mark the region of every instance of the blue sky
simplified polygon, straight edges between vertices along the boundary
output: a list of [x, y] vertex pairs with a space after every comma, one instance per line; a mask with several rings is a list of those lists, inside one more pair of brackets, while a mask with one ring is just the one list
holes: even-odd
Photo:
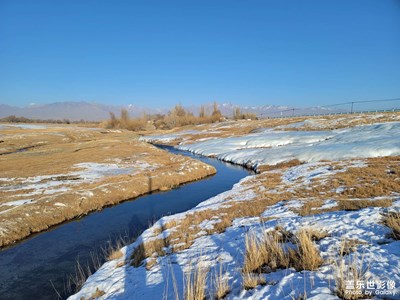
[[217, 101], [246, 105], [274, 105], [310, 106], [358, 100], [380, 99], [400, 97], [400, 0], [382, 0], [292, 1], [286, 0], [242, 1], [238, 0], [198, 1], [89, 1], [0, 0], [0, 103], [22, 106], [31, 103], [47, 103], [63, 101], [83, 101], [113, 104], [133, 104], [151, 107], [168, 107], [177, 103], [188, 105]]

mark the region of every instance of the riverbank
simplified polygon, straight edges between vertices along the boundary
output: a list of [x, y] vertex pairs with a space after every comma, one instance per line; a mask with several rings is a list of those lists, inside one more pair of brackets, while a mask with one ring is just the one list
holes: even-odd
[[[257, 168], [259, 174], [246, 177], [231, 190], [214, 197], [183, 213], [162, 218], [142, 234], [136, 242], [121, 249], [121, 258], [105, 263], [71, 299], [87, 299], [101, 294], [101, 299], [151, 299], [184, 297], [188, 290], [196, 288], [213, 297], [231, 299], [298, 299], [302, 298], [329, 299], [358, 299], [372, 295], [395, 299], [399, 293], [400, 267], [398, 252], [400, 199], [399, 163], [400, 145], [398, 114], [376, 115], [333, 118], [287, 119], [285, 124], [265, 128], [243, 122], [212, 125], [215, 131], [231, 132], [231, 136], [205, 137], [202, 126], [168, 134], [142, 138], [154, 142], [158, 141], [179, 144], [178, 148]], [[235, 128], [252, 128], [248, 133], [237, 134]], [[198, 282], [192, 278], [204, 278]], [[369, 289], [364, 288], [369, 280]]]
[[50, 227], [117, 203], [154, 191], [165, 191], [182, 184], [210, 176], [216, 172], [213, 167], [193, 159], [174, 155], [138, 140], [137, 136], [131, 132], [122, 130], [108, 130], [70, 126], [19, 124], [14, 126], [2, 124], [0, 130], [0, 167], [2, 171], [0, 181], [0, 247], [6, 246]]

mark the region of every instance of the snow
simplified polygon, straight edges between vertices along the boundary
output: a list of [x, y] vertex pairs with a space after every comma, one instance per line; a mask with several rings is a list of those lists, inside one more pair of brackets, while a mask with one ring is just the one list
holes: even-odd
[[209, 130], [203, 129], [205, 130], [187, 130], [174, 133], [160, 135], [144, 136], [140, 137], [139, 140], [151, 143], [156, 143], [167, 144], [178, 140], [181, 141], [186, 141], [187, 137], [199, 135], [203, 134], [207, 134], [220, 133], [220, 131], [216, 130]]
[[400, 155], [400, 122], [369, 125], [331, 131], [288, 131], [280, 131], [266, 130], [253, 134], [237, 137], [225, 138], [178, 146], [179, 149], [207, 156], [215, 156], [219, 159], [241, 165], [249, 165], [254, 168], [264, 164], [271, 165], [295, 159], [306, 162], [313, 162], [323, 160], [339, 160], [355, 158], [361, 158]]
[[[37, 202], [30, 199], [23, 199], [25, 200], [8, 201], [10, 202], [2, 203], [1, 202], [0, 207], [4, 206], [8, 207], [12, 207], [1, 211], [0, 210], [0, 215], [10, 211], [16, 208], [17, 208], [22, 205], [34, 203]], [[0, 229], [1, 231], [1, 227]]]
[[29, 203], [32, 203], [32, 200], [18, 200], [16, 201], [12, 201], [4, 203], [3, 202], [0, 206], [18, 206]]
[[16, 127], [22, 129], [45, 129], [48, 127], [44, 125], [25, 124], [8, 124], [5, 126]]
[[[208, 209], [217, 210], [230, 202], [253, 200], [257, 195], [249, 186], [256, 180], [258, 175], [252, 175], [243, 179], [229, 190], [203, 202], [191, 210], [162, 218], [146, 231], [132, 244], [122, 248], [123, 257], [106, 263], [94, 274], [90, 276], [80, 291], [68, 299], [90, 298], [97, 289], [106, 293], [100, 299], [175, 299], [174, 281], [181, 296], [183, 292], [183, 274], [188, 271], [188, 265], [196, 265], [200, 262], [211, 270], [207, 283], [208, 291], [212, 285], [212, 276], [222, 267], [232, 289], [225, 299], [297, 299], [306, 293], [308, 299], [339, 299], [335, 293], [335, 274], [337, 266], [334, 262], [340, 259], [338, 253], [343, 237], [356, 240], [362, 243], [357, 246], [357, 251], [346, 256], [346, 264], [353, 257], [358, 257], [368, 269], [369, 279], [380, 280], [395, 280], [397, 289], [388, 291], [395, 294], [385, 295], [386, 299], [398, 299], [400, 279], [400, 261], [399, 257], [400, 241], [389, 240], [390, 229], [383, 224], [382, 217], [386, 212], [400, 212], [400, 198], [396, 194], [392, 196], [393, 202], [390, 208], [370, 207], [354, 211], [337, 211], [323, 212], [306, 216], [299, 216], [296, 212], [307, 199], [289, 199], [272, 204], [259, 216], [238, 218], [222, 233], [206, 235], [204, 230], [212, 228], [218, 221], [215, 217], [202, 222], [193, 244], [190, 248], [157, 258], [157, 264], [148, 270], [144, 266], [132, 267], [129, 262], [133, 251], [144, 241], [167, 237], [173, 228], [162, 231], [163, 225], [173, 220], [178, 221], [188, 214]], [[298, 159], [307, 163], [292, 167], [284, 171], [274, 170], [269, 172], [281, 174], [283, 186], [298, 186], [307, 188], [315, 177], [322, 180], [351, 167], [365, 167], [364, 158], [391, 155], [400, 155], [400, 122], [391, 123], [368, 125], [330, 131], [277, 131], [273, 129], [262, 129], [244, 136], [207, 140], [188, 145], [181, 144], [177, 148], [208, 156], [216, 156], [220, 159], [239, 164], [248, 164], [254, 168], [262, 164], [273, 164], [294, 159]], [[267, 284], [250, 290], [243, 290], [241, 272], [244, 261], [245, 246], [244, 239], [249, 231], [259, 234], [267, 230], [271, 230], [278, 225], [288, 231], [294, 233], [301, 228], [314, 228], [320, 231], [325, 231], [330, 235], [315, 243], [325, 262], [317, 271], [299, 271], [292, 268], [265, 274]], [[324, 199], [322, 209], [334, 208], [338, 203], [332, 199]], [[340, 168], [333, 168], [330, 163], [320, 162], [322, 160], [336, 161]], [[305, 124], [292, 124], [292, 126], [302, 126]]]
[[[131, 162], [107, 163], [99, 163], [89, 162], [79, 163], [72, 166], [73, 171], [62, 174], [45, 175], [22, 178], [0, 178], [0, 192], [13, 192], [10, 196], [19, 199], [15, 201], [2, 204], [5, 205], [23, 205], [31, 202], [28, 198], [35, 196], [55, 195], [54, 194], [67, 192], [78, 185], [86, 183], [92, 183], [103, 179], [109, 176], [113, 176], [138, 173], [144, 170], [153, 170], [157, 167], [157, 163], [152, 165], [144, 161], [138, 160]], [[93, 196], [93, 192], [87, 191], [83, 193], [85, 197], [89, 197]]]
[[[173, 271], [180, 293], [183, 288], [183, 274], [190, 263], [195, 264], [199, 261], [211, 268], [211, 272], [217, 272], [221, 263], [232, 289], [226, 299], [291, 299], [305, 292], [312, 299], [339, 299], [333, 295], [335, 266], [326, 264], [316, 271], [309, 271], [297, 272], [293, 269], [279, 270], [266, 275], [268, 284], [252, 290], [246, 291], [241, 288], [241, 267], [243, 266], [244, 238], [247, 231], [261, 232], [278, 224], [278, 220], [271, 220], [260, 226], [260, 218], [244, 218], [236, 220], [224, 233], [199, 237], [189, 249], [167, 256], [158, 258], [158, 265], [147, 271], [143, 266], [136, 268], [127, 265], [117, 267], [125, 258], [108, 262], [101, 267], [95, 274], [90, 277], [80, 292], [70, 297], [72, 299], [88, 298], [97, 288], [105, 292], [103, 299], [159, 299], [161, 294], [173, 300], [174, 296], [171, 275]], [[301, 217], [289, 211], [281, 201], [265, 211], [263, 216], [275, 216], [279, 218], [279, 225], [290, 231], [295, 231], [302, 227], [313, 227], [322, 228], [331, 235], [317, 244], [324, 259], [336, 258], [342, 235], [368, 243], [368, 245], [360, 245], [357, 255], [364, 254], [364, 263], [369, 266], [369, 273], [375, 280], [400, 280], [400, 261], [396, 250], [400, 245], [399, 241], [388, 244], [382, 244], [388, 231], [380, 222], [381, 208], [367, 208], [359, 211], [349, 212], [333, 212], [307, 217]], [[127, 259], [138, 243], [122, 248]], [[235, 189], [241, 189], [237, 185]]]

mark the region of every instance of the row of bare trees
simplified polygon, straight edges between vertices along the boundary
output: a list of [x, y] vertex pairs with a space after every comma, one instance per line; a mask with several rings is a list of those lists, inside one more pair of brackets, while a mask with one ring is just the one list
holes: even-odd
[[151, 115], [143, 114], [141, 117], [131, 118], [128, 113], [127, 109], [122, 109], [119, 119], [115, 114], [110, 111], [110, 119], [105, 124], [105, 128], [115, 128], [126, 129], [135, 131], [139, 131], [153, 129], [170, 129], [181, 126], [211, 123], [217, 122], [223, 119], [223, 117], [218, 107], [217, 103], [214, 102], [211, 113], [207, 113], [207, 107], [203, 105], [200, 109], [198, 116], [196, 116], [191, 112], [185, 110], [183, 106], [179, 104], [174, 107], [168, 114], [164, 115], [157, 114], [155, 115]]

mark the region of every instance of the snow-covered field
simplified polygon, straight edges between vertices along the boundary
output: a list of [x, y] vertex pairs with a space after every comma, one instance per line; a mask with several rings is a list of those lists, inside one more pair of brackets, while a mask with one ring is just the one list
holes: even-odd
[[152, 166], [144, 161], [137, 161], [128, 165], [120, 162], [114, 163], [92, 163], [94, 162], [79, 163], [72, 166], [75, 171], [62, 174], [46, 175], [24, 178], [0, 178], [0, 192], [12, 194], [10, 198], [19, 200], [0, 203], [0, 208], [5, 207], [9, 209], [0, 211], [0, 214], [3, 214], [22, 205], [35, 203], [32, 197], [51, 195], [63, 193], [70, 191], [75, 187], [79, 185], [95, 182], [110, 176], [129, 174], [133, 175], [141, 172], [144, 170], [155, 169], [157, 165]]
[[274, 165], [278, 163], [295, 159], [306, 162], [325, 160], [333, 160], [400, 155], [400, 122], [387, 123], [361, 126], [344, 129], [329, 131], [275, 131], [271, 129], [261, 130], [260, 132], [240, 137], [236, 137], [206, 141], [187, 145], [181, 145], [177, 148], [208, 156], [215, 156], [219, 159], [237, 164], [255, 167], [263, 164]]
[[[212, 298], [215, 291], [213, 279], [222, 266], [223, 276], [228, 282], [230, 290], [225, 299], [338, 299], [337, 292], [338, 285], [335, 279], [339, 276], [341, 263], [353, 274], [354, 269], [350, 269], [351, 261], [358, 257], [355, 265], [363, 270], [362, 275], [355, 284], [364, 286], [365, 298], [370, 291], [375, 298], [400, 299], [400, 241], [390, 238], [391, 230], [382, 222], [387, 213], [400, 213], [400, 190], [390, 190], [386, 195], [352, 199], [344, 197], [343, 191], [353, 189], [344, 185], [327, 192], [334, 177], [351, 169], [362, 169], [368, 165], [368, 157], [400, 156], [400, 122], [390, 122], [329, 131], [282, 131], [282, 127], [274, 129], [261, 129], [244, 136], [209, 140], [186, 145], [182, 144], [177, 148], [256, 168], [262, 165], [271, 165], [296, 159], [304, 163], [299, 165], [266, 171], [261, 174], [248, 176], [230, 190], [200, 204], [190, 211], [162, 218], [142, 234], [135, 243], [122, 248], [123, 257], [105, 263], [94, 275], [90, 276], [80, 292], [69, 299], [88, 299], [96, 294], [101, 299], [177, 299], [183, 299], [184, 283], [184, 274], [200, 264], [209, 270], [205, 293]], [[327, 236], [314, 243], [325, 262], [315, 271], [297, 271], [292, 267], [261, 274], [267, 283], [251, 289], [244, 289], [242, 274], [245, 252], [245, 237], [249, 232], [261, 236], [264, 232], [273, 230], [277, 226], [294, 235], [301, 228], [312, 228], [320, 232], [326, 232]], [[214, 215], [197, 225], [197, 234], [193, 244], [177, 252], [167, 245], [163, 250], [165, 256], [155, 253], [137, 268], [131, 265], [132, 254], [148, 242], [167, 238], [180, 228], [166, 225], [179, 224], [189, 215], [201, 214], [208, 210], [215, 211]], [[222, 232], [206, 232], [221, 220], [220, 210], [236, 203], [250, 210], [253, 204], [264, 199], [272, 199], [276, 195], [280, 195], [272, 205], [266, 206], [261, 214], [235, 218]], [[338, 204], [345, 198], [352, 201], [380, 201], [384, 198], [392, 203], [388, 207], [368, 206], [353, 210], [340, 210]], [[357, 244], [355, 251], [344, 256], [338, 255], [343, 240], [355, 240]], [[301, 207], [317, 199], [323, 202], [318, 211], [304, 215], [300, 214]], [[400, 179], [398, 172], [384, 166], [390, 180], [397, 183]], [[317, 187], [322, 189], [318, 197], [301, 196], [304, 191], [315, 192]], [[145, 264], [151, 260], [157, 262], [146, 269]], [[272, 189], [271, 181], [279, 179]], [[169, 140], [167, 135], [157, 141]]]

